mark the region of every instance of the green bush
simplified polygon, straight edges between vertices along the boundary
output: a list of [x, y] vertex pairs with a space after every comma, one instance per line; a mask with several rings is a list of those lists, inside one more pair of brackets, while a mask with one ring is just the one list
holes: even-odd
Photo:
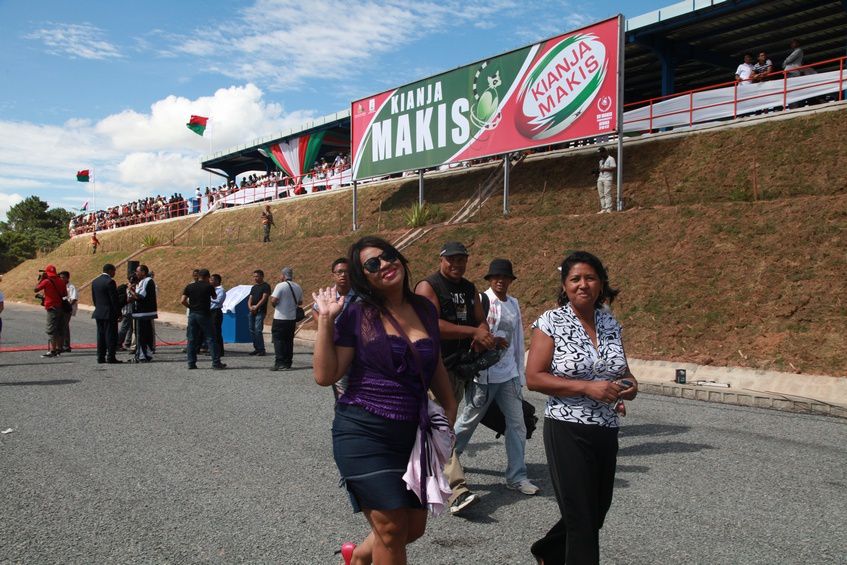
[[405, 212], [404, 217], [407, 227], [413, 228], [417, 228], [439, 220], [442, 214], [440, 207], [425, 203], [422, 205], [416, 202], [411, 209]]

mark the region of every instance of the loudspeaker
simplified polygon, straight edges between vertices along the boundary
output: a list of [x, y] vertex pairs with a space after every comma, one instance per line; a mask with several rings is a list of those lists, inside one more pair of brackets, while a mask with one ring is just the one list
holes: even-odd
[[129, 260], [128, 262], [127, 260], [127, 278], [128, 278], [134, 274], [137, 268], [140, 264], [140, 262], [138, 261]]

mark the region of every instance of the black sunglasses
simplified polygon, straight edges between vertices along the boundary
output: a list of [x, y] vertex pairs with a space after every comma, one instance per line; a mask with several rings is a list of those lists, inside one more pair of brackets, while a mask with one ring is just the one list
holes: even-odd
[[398, 251], [391, 249], [386, 249], [378, 256], [372, 257], [363, 263], [362, 265], [365, 270], [370, 273], [375, 274], [379, 271], [382, 260], [389, 264], [398, 261]]

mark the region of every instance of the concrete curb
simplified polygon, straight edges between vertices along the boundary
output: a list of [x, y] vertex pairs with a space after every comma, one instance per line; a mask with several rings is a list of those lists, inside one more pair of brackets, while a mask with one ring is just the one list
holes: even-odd
[[[823, 375], [807, 375], [731, 367], [704, 366], [688, 363], [642, 360], [630, 358], [630, 368], [639, 381], [640, 392], [650, 394], [735, 405], [801, 413], [847, 418], [847, 377], [838, 377]], [[294, 342], [303, 347], [313, 348], [314, 343], [314, 330], [300, 329]], [[674, 382], [676, 369], [685, 369], [688, 382], [692, 384], [678, 384]], [[729, 388], [716, 388], [694, 384], [698, 380], [729, 384]], [[543, 401], [547, 396], [526, 390], [525, 395]]]

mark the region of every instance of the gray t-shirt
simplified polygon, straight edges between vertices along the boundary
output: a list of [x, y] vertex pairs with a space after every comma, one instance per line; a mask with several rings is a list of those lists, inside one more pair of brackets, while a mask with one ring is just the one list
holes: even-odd
[[298, 304], [302, 302], [303, 293], [302, 288], [295, 282], [291, 281], [287, 281], [276, 284], [271, 296], [279, 301], [274, 308], [273, 320], [296, 320], [296, 308]]

